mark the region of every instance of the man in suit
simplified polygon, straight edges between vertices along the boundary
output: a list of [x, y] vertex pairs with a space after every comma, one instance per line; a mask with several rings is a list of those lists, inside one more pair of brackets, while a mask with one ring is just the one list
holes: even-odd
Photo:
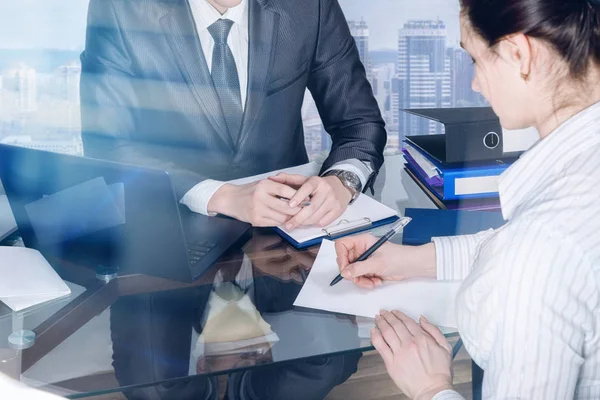
[[[176, 194], [193, 211], [209, 215], [220, 213], [260, 226], [285, 226], [289, 229], [303, 225], [327, 225], [340, 215], [359, 193], [371, 186], [382, 164], [386, 135], [383, 122], [353, 39], [337, 0], [90, 0], [86, 47], [81, 57], [83, 70], [81, 84], [83, 139], [86, 156], [113, 160], [170, 170]], [[301, 118], [301, 109], [306, 87], [311, 91], [333, 145], [319, 177], [309, 178], [286, 175], [248, 185], [232, 186], [223, 181], [303, 164], [308, 161]], [[301, 208], [297, 205], [308, 195], [312, 206]], [[293, 198], [288, 204], [275, 196]]]

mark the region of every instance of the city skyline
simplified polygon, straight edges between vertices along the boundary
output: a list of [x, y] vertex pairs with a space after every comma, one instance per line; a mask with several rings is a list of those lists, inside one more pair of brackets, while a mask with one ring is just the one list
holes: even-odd
[[[0, 36], [3, 40], [0, 49], [49, 49], [80, 50], [84, 48], [88, 1], [82, 0], [20, 0], [16, 2], [0, 2]], [[410, 0], [339, 0], [347, 19], [358, 21], [362, 19], [370, 26], [370, 47], [371, 51], [396, 49], [398, 31], [406, 20], [440, 19], [446, 22], [449, 44], [459, 44], [459, 0], [427, 0], [421, 3]]]
[[[362, 0], [340, 0], [341, 4], [346, 13], [350, 30], [356, 42], [358, 51], [389, 133], [388, 150], [398, 151], [405, 136], [411, 134], [441, 133], [441, 126], [404, 117], [403, 108], [468, 106], [477, 104], [478, 100], [470, 89], [473, 68], [466, 54], [451, 37], [452, 26], [458, 26], [458, 15], [455, 21], [440, 19], [438, 13], [433, 17], [429, 12], [426, 18], [408, 18], [395, 21], [395, 27], [387, 39], [396, 44], [382, 53], [373, 43], [378, 41], [373, 37], [380, 27], [380, 23], [370, 24], [369, 15], [376, 17], [382, 13], [382, 9], [374, 6], [367, 8]], [[67, 140], [65, 146], [71, 148], [73, 138], [79, 140], [80, 127], [79, 108], [79, 79], [81, 72], [77, 50], [54, 56], [58, 52], [45, 50], [13, 51], [17, 67], [4, 65], [0, 62], [0, 104], [11, 105], [12, 112], [7, 109], [0, 113], [0, 140], [17, 140], [27, 146], [35, 146], [38, 140], [42, 146], [50, 146], [49, 137], [56, 141]], [[329, 149], [331, 141], [324, 129], [316, 106], [307, 92], [302, 112], [307, 151], [312, 158]], [[50, 69], [36, 73], [25, 63], [18, 59], [21, 54], [36, 54]], [[48, 0], [48, 7], [60, 10], [57, 0]], [[373, 4], [383, 5], [388, 0], [374, 0]], [[40, 0], [24, 0], [29, 4]], [[82, 7], [71, 12], [82, 12]], [[10, 50], [1, 54], [10, 56]], [[81, 144], [75, 144], [78, 152]], [[403, 0], [393, 0], [403, 4]]]

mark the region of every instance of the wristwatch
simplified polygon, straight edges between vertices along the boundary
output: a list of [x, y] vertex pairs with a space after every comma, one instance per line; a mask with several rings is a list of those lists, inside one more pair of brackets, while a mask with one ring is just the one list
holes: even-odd
[[351, 200], [349, 204], [352, 204], [358, 197], [362, 191], [362, 184], [357, 174], [349, 171], [343, 170], [339, 170], [336, 169], [325, 172], [321, 177], [331, 176], [335, 176], [340, 179], [343, 185], [351, 192], [352, 196]]

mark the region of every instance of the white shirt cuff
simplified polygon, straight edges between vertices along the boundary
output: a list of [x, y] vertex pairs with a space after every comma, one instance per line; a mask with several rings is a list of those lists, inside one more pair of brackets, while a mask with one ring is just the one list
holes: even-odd
[[322, 174], [333, 170], [342, 170], [351, 172], [356, 174], [359, 178], [364, 189], [369, 179], [373, 172], [373, 168], [371, 166], [369, 162], [364, 162], [357, 159], [350, 159], [336, 163]]
[[187, 192], [182, 198], [181, 203], [187, 206], [191, 211], [208, 216], [213, 216], [217, 214], [208, 212], [208, 203], [212, 197], [226, 182], [211, 180], [210, 179], [199, 183]]
[[464, 400], [464, 397], [457, 392], [453, 390], [445, 390], [436, 394], [432, 399], [433, 400]]

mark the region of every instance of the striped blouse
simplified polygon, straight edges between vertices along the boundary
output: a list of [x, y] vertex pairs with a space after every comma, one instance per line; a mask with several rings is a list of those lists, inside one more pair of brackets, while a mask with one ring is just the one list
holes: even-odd
[[[483, 394], [484, 399], [600, 399], [600, 311], [598, 307], [600, 279], [600, 102], [573, 117], [528, 151], [500, 177], [499, 191], [504, 219], [508, 221], [503, 227], [473, 235], [435, 239], [438, 280], [464, 280], [457, 298], [457, 315], [458, 327], [466, 348], [473, 359], [484, 371]], [[463, 399], [456, 391], [445, 391], [435, 395], [434, 400], [450, 400]]]

